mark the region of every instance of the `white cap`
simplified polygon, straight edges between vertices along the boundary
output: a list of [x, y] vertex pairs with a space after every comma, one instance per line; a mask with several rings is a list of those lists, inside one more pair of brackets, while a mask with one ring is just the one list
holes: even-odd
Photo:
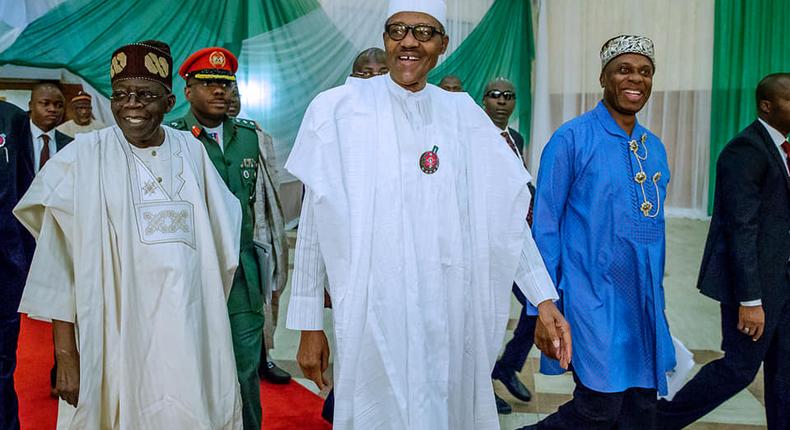
[[444, 26], [446, 31], [447, 24], [446, 21], [446, 4], [444, 0], [390, 0], [388, 10], [386, 15], [388, 19], [397, 13], [402, 12], [418, 12], [427, 14], [431, 16]]

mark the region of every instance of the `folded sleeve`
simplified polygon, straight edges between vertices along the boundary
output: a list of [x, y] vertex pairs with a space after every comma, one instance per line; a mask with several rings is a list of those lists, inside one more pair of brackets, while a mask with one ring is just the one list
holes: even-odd
[[44, 169], [37, 175], [28, 191], [14, 210], [15, 215], [36, 239], [36, 247], [18, 312], [63, 321], [76, 323], [76, 296], [73, 254], [74, 198], [74, 168], [71, 151], [63, 150], [64, 154], [49, 161]]
[[531, 230], [528, 225], [524, 230], [524, 241], [517, 271], [515, 282], [519, 287], [529, 302], [536, 306], [542, 302], [547, 300], [551, 300], [555, 301], [559, 299], [557, 292], [532, 235]]
[[324, 291], [328, 284], [327, 274], [323, 258], [320, 251], [314, 215], [313, 192], [307, 187], [300, 218], [300, 223], [297, 237], [291, 293], [286, 324], [287, 328], [294, 330], [322, 330], [324, 313]]

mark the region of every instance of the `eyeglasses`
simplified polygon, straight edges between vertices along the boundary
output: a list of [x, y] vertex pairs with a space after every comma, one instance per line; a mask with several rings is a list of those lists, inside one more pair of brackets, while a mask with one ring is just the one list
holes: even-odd
[[144, 90], [135, 92], [128, 92], [120, 90], [118, 91], [113, 91], [110, 96], [111, 103], [124, 104], [131, 100], [133, 95], [137, 101], [144, 105], [149, 104], [163, 97], [165, 95]]
[[486, 93], [485, 94], [486, 97], [491, 97], [489, 98], [497, 99], [503, 96], [505, 100], [514, 100], [516, 99], [516, 95], [514, 92], [510, 91], [491, 90]]
[[205, 88], [209, 88], [214, 89], [218, 88], [225, 89], [230, 89], [234, 84], [230, 81], [224, 80], [200, 80], [188, 85], [190, 87], [195, 86], [199, 86]]
[[390, 38], [395, 41], [400, 41], [404, 39], [409, 31], [411, 31], [414, 38], [421, 42], [426, 42], [432, 39], [437, 34], [443, 36], [446, 34], [437, 28], [427, 24], [419, 24], [412, 26], [401, 23], [393, 23], [386, 26], [385, 30], [389, 37]]

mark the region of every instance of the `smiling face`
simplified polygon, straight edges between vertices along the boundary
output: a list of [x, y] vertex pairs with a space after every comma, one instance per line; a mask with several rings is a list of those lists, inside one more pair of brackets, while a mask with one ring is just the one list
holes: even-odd
[[[121, 92], [136, 94], [125, 101], [111, 100], [111, 109], [115, 120], [126, 138], [132, 145], [143, 148], [160, 145], [164, 139], [164, 132], [160, 126], [165, 114], [171, 110], [175, 102], [175, 97], [167, 92], [163, 85], [144, 79], [130, 79], [113, 82], [112, 87], [113, 93]], [[146, 103], [140, 99], [145, 95], [158, 96]]]
[[604, 90], [604, 103], [611, 112], [624, 116], [633, 116], [642, 109], [650, 97], [652, 89], [652, 79], [654, 72], [654, 67], [649, 58], [638, 54], [623, 54], [611, 60], [600, 74], [600, 83]]
[[46, 84], [35, 87], [32, 92], [29, 104], [30, 114], [31, 121], [42, 131], [47, 132], [56, 127], [62, 120], [64, 112], [64, 98], [62, 92], [54, 85]]
[[[426, 85], [428, 72], [435, 67], [439, 56], [445, 52], [449, 40], [446, 35], [434, 34], [432, 38], [425, 42], [417, 41], [410, 30], [402, 40], [398, 41], [391, 39], [385, 30], [383, 35], [385, 48], [390, 75], [394, 82], [406, 89], [414, 92], [422, 90]], [[387, 25], [396, 23], [400, 23], [410, 26], [421, 24], [426, 24], [443, 31], [441, 24], [434, 18], [428, 14], [415, 12], [400, 12], [395, 14], [387, 21]]]
[[485, 111], [494, 123], [501, 129], [506, 129], [510, 117], [514, 109], [516, 102], [515, 98], [508, 99], [503, 95], [497, 98], [493, 98], [489, 94], [490, 91], [498, 90], [500, 92], [509, 92], [515, 94], [514, 86], [510, 82], [502, 80], [497, 80], [492, 82], [487, 86], [483, 101]]

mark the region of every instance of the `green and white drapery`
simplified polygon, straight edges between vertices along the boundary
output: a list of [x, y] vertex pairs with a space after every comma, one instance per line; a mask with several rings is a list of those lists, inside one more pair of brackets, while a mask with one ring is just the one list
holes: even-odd
[[[790, 72], [790, 0], [763, 0], [757, 1], [737, 0], [717, 0], [715, 10], [715, 46], [713, 54], [712, 103], [711, 124], [710, 157], [714, 161], [725, 145], [736, 133], [754, 120], [756, 111], [754, 93], [757, 84], [762, 77], [770, 73]], [[711, 183], [709, 189], [708, 212], [712, 211], [715, 179], [715, 162], [712, 162], [709, 174]]]

